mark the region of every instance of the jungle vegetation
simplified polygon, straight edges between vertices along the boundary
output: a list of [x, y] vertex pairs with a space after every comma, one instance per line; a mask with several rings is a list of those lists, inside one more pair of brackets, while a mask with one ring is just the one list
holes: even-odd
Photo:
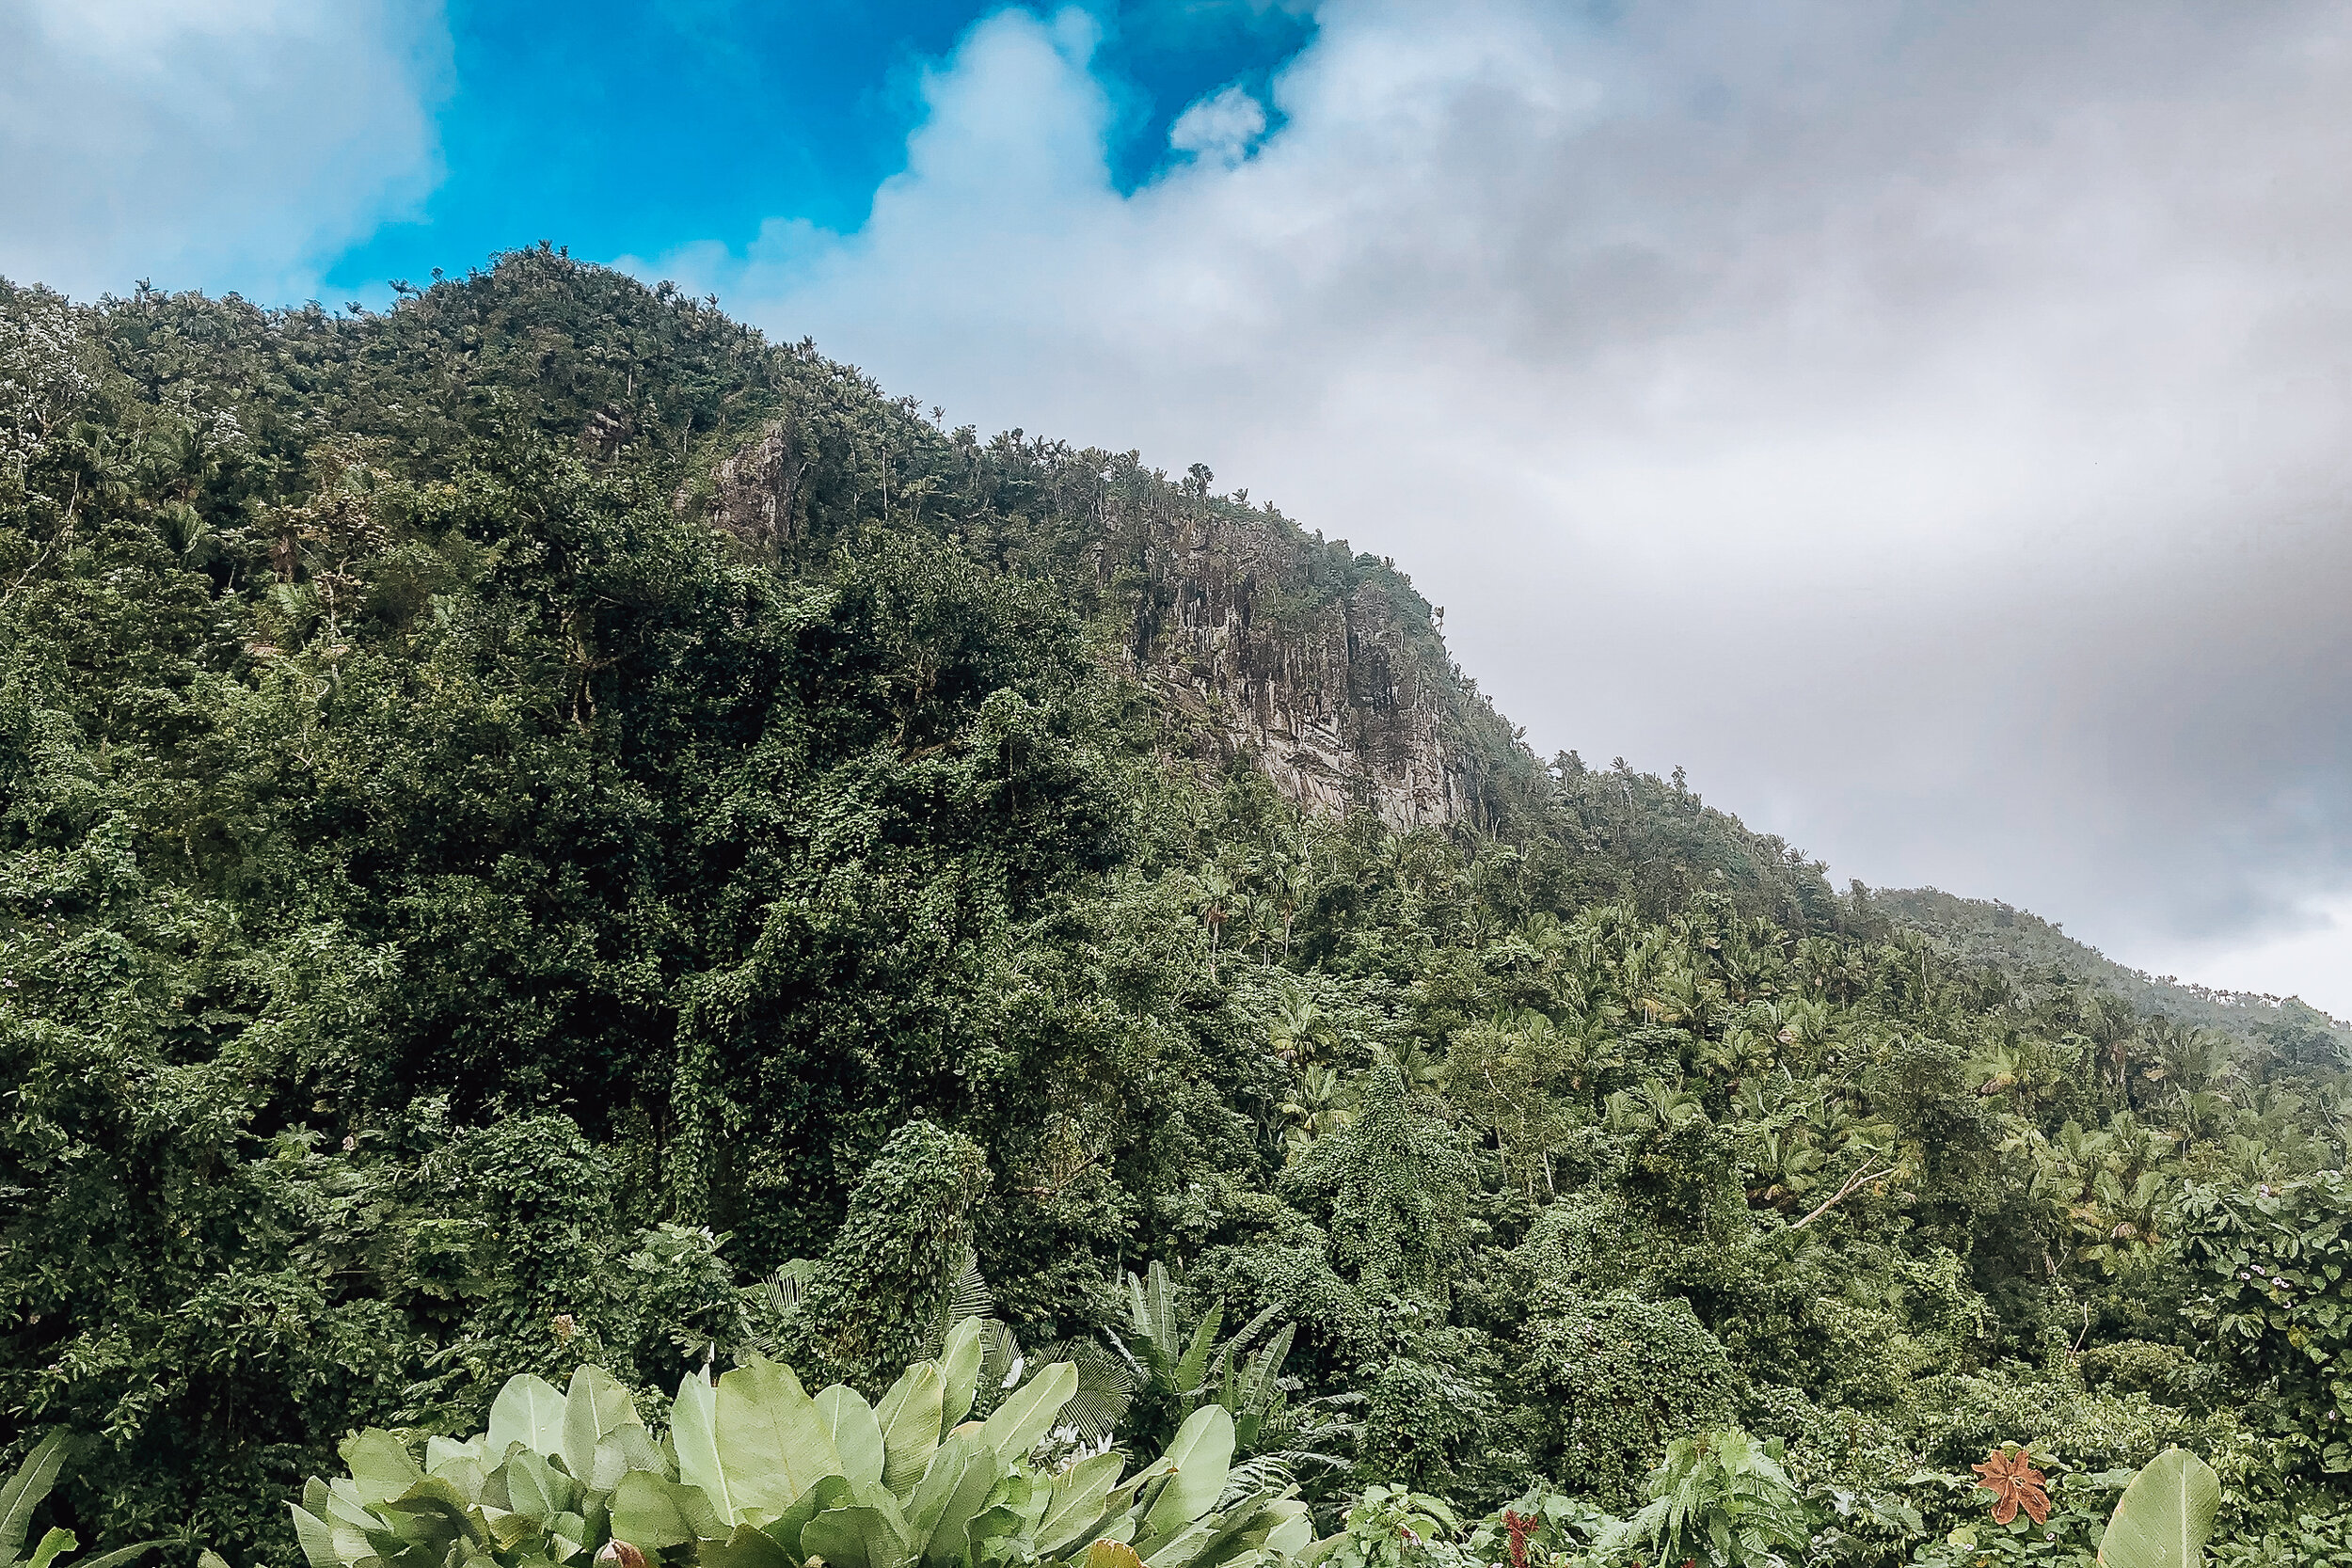
[[[1480, 770], [1466, 820], [1398, 832], [1374, 814], [1302, 812], [1245, 756], [1219, 769], [1169, 763], [1169, 715], [1116, 657], [1147, 579], [1099, 559], [1106, 507], [1248, 507], [1124, 454], [952, 429], [805, 344], [776, 345], [702, 302], [537, 248], [367, 310], [282, 309], [146, 289], [91, 305], [0, 283], [0, 1471], [42, 1455], [56, 1481], [20, 1512], [99, 1552], [158, 1539], [161, 1562], [291, 1563], [339, 1547], [318, 1476], [529, 1478], [553, 1521], [621, 1426], [685, 1431], [700, 1402], [784, 1365], [894, 1433], [910, 1369], [972, 1354], [978, 1414], [1066, 1367], [1070, 1391], [1027, 1442], [1117, 1448], [1104, 1488], [1210, 1430], [1232, 1473], [1160, 1521], [1343, 1538], [1337, 1561], [2086, 1561], [2132, 1472], [2176, 1447], [2217, 1475], [2222, 1560], [2351, 1562], [2352, 1224], [2345, 1034], [2299, 1003], [2185, 1012], [2058, 938], [1974, 943], [1948, 903], [1830, 887], [1818, 864], [1663, 777], [1518, 750], [1459, 689]], [[780, 419], [793, 422], [805, 528], [755, 551], [687, 505], [717, 462]], [[1387, 563], [1332, 547], [1299, 592], [1410, 591]], [[541, 1405], [587, 1378], [587, 1444]], [[615, 1464], [679, 1475], [678, 1443]]]

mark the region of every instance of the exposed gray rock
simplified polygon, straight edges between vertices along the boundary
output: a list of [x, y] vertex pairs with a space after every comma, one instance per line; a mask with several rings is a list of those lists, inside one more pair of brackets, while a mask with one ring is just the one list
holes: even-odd
[[1152, 591], [1137, 608], [1129, 667], [1173, 709], [1169, 747], [1206, 766], [1236, 753], [1250, 757], [1294, 800], [1327, 812], [1365, 805], [1397, 829], [1453, 821], [1468, 810], [1465, 768], [1449, 738], [1448, 716], [1456, 695], [1452, 672], [1418, 596], [1386, 569], [1343, 592], [1318, 591], [1308, 579], [1306, 554], [1327, 549], [1276, 515], [1222, 507], [1152, 521], [1144, 547]]
[[[1164, 704], [1163, 747], [1171, 759], [1211, 771], [1236, 756], [1249, 758], [1301, 804], [1334, 813], [1360, 805], [1399, 830], [1453, 821], [1469, 814], [1471, 792], [1461, 740], [1468, 725], [1508, 728], [1470, 693], [1453, 668], [1427, 606], [1391, 564], [1352, 556], [1344, 545], [1309, 536], [1279, 515], [1206, 494], [1205, 469], [1189, 485], [1118, 482], [1088, 453], [1075, 494], [1057, 491], [1057, 511], [1091, 536], [1103, 614], [1125, 617], [1125, 670]], [[707, 484], [679, 492], [679, 510], [694, 508], [758, 559], [781, 562], [809, 534], [807, 482], [814, 464], [796, 420], [787, 416], [710, 471]]]

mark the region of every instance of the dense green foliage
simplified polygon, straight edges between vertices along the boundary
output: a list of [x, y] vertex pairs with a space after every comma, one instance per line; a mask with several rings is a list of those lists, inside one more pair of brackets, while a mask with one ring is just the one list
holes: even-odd
[[[452, 1440], [497, 1422], [492, 1395], [522, 1373], [560, 1386], [594, 1364], [660, 1424], [682, 1375], [777, 1355], [871, 1399], [942, 1344], [971, 1262], [1013, 1337], [1134, 1361], [1135, 1445], [1214, 1409], [1260, 1420], [1256, 1480], [1300, 1483], [1326, 1530], [1360, 1514], [1358, 1557], [1394, 1555], [1388, 1514], [1454, 1524], [1518, 1498], [1557, 1554], [1629, 1553], [1735, 1515], [1764, 1555], [1979, 1562], [2088, 1552], [2131, 1469], [2179, 1444], [2219, 1474], [2222, 1541], [2344, 1539], [2344, 1038], [2308, 1008], [2192, 1016], [2142, 1005], [2059, 943], [1972, 952], [1662, 779], [1527, 754], [1458, 677], [1446, 711], [1471, 812], [1443, 828], [1301, 811], [1246, 756], [1204, 769], [1196, 727], [1128, 658], [1184, 587], [1139, 519], [1270, 515], [1120, 455], [939, 427], [807, 346], [775, 347], [702, 304], [538, 250], [352, 317], [147, 292], [89, 307], [0, 284], [0, 1403], [10, 1464], [60, 1426], [81, 1453], [44, 1510], [99, 1545], [167, 1535], [167, 1560], [294, 1560], [288, 1501], [361, 1430]], [[1396, 656], [1443, 659], [1423, 604], [1385, 562], [1291, 529], [1284, 604], [1378, 595], [1416, 628]], [[790, 433], [790, 514], [762, 534], [709, 525], [713, 465], [771, 430]], [[1992, 1526], [1972, 1464], [2024, 1444], [2049, 1477], [2053, 1527]], [[1210, 1305], [1282, 1345], [1252, 1393], [1246, 1354], [1183, 1365]], [[1171, 1283], [1161, 1387], [1123, 1279], [1157, 1261]], [[1645, 1535], [1603, 1523], [1666, 1500]]]

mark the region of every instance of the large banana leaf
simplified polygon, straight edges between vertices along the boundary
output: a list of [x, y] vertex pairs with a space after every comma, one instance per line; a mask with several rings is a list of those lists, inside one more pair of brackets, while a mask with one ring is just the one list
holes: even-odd
[[2127, 1486], [2111, 1517], [2097, 1556], [2105, 1568], [2193, 1568], [2201, 1561], [2221, 1497], [2217, 1474], [2199, 1457], [2176, 1448], [2165, 1450], [2139, 1472]]
[[1045, 1511], [1036, 1531], [1036, 1549], [1040, 1557], [1051, 1558], [1089, 1538], [1107, 1511], [1106, 1502], [1124, 1465], [1117, 1451], [1109, 1451], [1078, 1462], [1055, 1478]]
[[842, 1466], [830, 1433], [816, 1405], [788, 1368], [755, 1356], [719, 1379], [714, 1404], [716, 1445], [732, 1503], [741, 1518], [762, 1510], [768, 1518], [779, 1515], [821, 1478], [840, 1474]]
[[1221, 1405], [1209, 1404], [1194, 1412], [1182, 1425], [1160, 1461], [1175, 1471], [1142, 1522], [1138, 1549], [1149, 1560], [1154, 1542], [1168, 1539], [1209, 1513], [1226, 1485], [1234, 1447], [1234, 1429], [1232, 1417]]
[[829, 1510], [811, 1519], [802, 1531], [801, 1544], [804, 1555], [821, 1557], [829, 1568], [903, 1568], [909, 1559], [908, 1545], [903, 1528], [878, 1506], [859, 1506]]
[[36, 1445], [5, 1485], [0, 1485], [0, 1568], [16, 1563], [21, 1554], [33, 1513], [53, 1487], [66, 1459], [70, 1441], [66, 1429], [57, 1428]]
[[918, 1544], [924, 1560], [937, 1568], [962, 1561], [966, 1544], [965, 1528], [985, 1507], [1006, 1468], [993, 1449], [981, 1443], [977, 1433], [963, 1433], [943, 1445], [924, 1480], [915, 1486], [907, 1513], [911, 1544]]
[[518, 1443], [508, 1448], [504, 1460], [485, 1481], [483, 1497], [486, 1503], [541, 1522], [578, 1509], [581, 1484], [557, 1469], [548, 1458]]
[[974, 1402], [983, 1353], [981, 1321], [976, 1318], [960, 1321], [948, 1333], [937, 1363], [943, 1378], [942, 1437], [965, 1419]]
[[[575, 1370], [565, 1397], [562, 1433], [562, 1456], [570, 1474], [596, 1486], [596, 1449], [600, 1444], [625, 1427], [644, 1427], [628, 1389], [601, 1367], [584, 1364]], [[616, 1474], [596, 1489], [604, 1490], [618, 1482]]]
[[564, 1393], [535, 1375], [524, 1373], [508, 1380], [492, 1404], [485, 1449], [491, 1456], [501, 1455], [516, 1441], [532, 1451], [550, 1458], [562, 1454], [565, 1402]]
[[289, 1502], [297, 1542], [310, 1568], [337, 1568], [350, 1560], [343, 1556], [331, 1527], [300, 1505]]
[[739, 1525], [723, 1540], [706, 1540], [698, 1546], [698, 1558], [701, 1568], [800, 1568], [772, 1537], [763, 1529], [747, 1525]]
[[857, 1490], [845, 1477], [835, 1475], [822, 1477], [775, 1518], [758, 1528], [797, 1562], [803, 1554], [802, 1532], [810, 1520], [828, 1511], [858, 1505], [861, 1499]]
[[816, 1396], [815, 1403], [842, 1464], [840, 1473], [863, 1486], [880, 1484], [885, 1473], [885, 1441], [875, 1412], [853, 1389], [835, 1384]]
[[726, 1534], [727, 1528], [700, 1488], [671, 1481], [650, 1471], [633, 1468], [625, 1474], [612, 1495], [609, 1505], [612, 1535], [649, 1553]]
[[425, 1476], [404, 1444], [389, 1433], [370, 1427], [342, 1441], [337, 1449], [358, 1488], [358, 1499], [363, 1504], [378, 1503], [401, 1496]]
[[700, 1490], [723, 1522], [730, 1526], [739, 1523], [719, 1456], [716, 1425], [716, 1389], [701, 1372], [689, 1372], [682, 1381], [672, 1409], [672, 1437], [681, 1481]]
[[1047, 1368], [1014, 1390], [982, 1426], [980, 1437], [1007, 1465], [1025, 1459], [1045, 1434], [1078, 1387], [1075, 1364], [1064, 1361]]
[[940, 1441], [946, 1383], [937, 1363], [926, 1361], [911, 1366], [885, 1394], [876, 1413], [885, 1447], [884, 1483], [903, 1498], [922, 1475]]

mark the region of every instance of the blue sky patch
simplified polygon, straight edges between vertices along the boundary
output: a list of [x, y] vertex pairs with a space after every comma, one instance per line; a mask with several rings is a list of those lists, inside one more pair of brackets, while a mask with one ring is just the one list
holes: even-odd
[[[831, 0], [768, 6], [745, 0], [592, 0], [559, 8], [505, 0], [452, 0], [453, 82], [437, 119], [445, 175], [414, 220], [387, 222], [326, 270], [327, 294], [382, 303], [392, 278], [423, 282], [436, 265], [458, 272], [500, 249], [548, 240], [587, 257], [656, 256], [701, 240], [742, 247], [769, 218], [798, 218], [836, 232], [857, 229], [878, 183], [903, 166], [905, 135], [922, 113], [919, 78], [977, 21], [1009, 8], [960, 0], [908, 0], [886, 6]], [[1116, 110], [1109, 150], [1114, 181], [1130, 190], [1166, 165], [1169, 126], [1191, 103], [1237, 82], [1263, 102], [1267, 79], [1313, 36], [1306, 7], [1271, 0], [1163, 0], [1088, 7], [1103, 29], [1093, 66]]]

